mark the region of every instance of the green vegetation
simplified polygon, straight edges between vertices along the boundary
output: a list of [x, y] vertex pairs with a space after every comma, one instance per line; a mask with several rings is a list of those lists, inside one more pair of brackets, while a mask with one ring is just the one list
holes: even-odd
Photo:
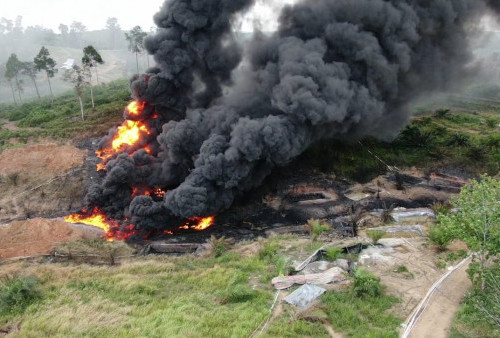
[[328, 247], [326, 248], [325, 249], [325, 254], [326, 258], [330, 261], [334, 261], [342, 257], [342, 249], [339, 247]]
[[398, 337], [398, 326], [402, 321], [388, 311], [392, 306], [398, 302], [396, 298], [384, 295], [378, 278], [363, 269], [357, 269], [353, 277], [354, 281], [349, 289], [343, 292], [326, 292], [321, 299], [321, 304], [298, 316], [286, 313], [277, 320], [269, 329], [264, 337], [293, 337], [297, 336], [330, 337], [325, 329], [318, 324], [330, 324], [337, 333], [341, 332], [348, 337]]
[[317, 219], [309, 219], [306, 225], [307, 230], [309, 233], [311, 237], [312, 241], [317, 241], [318, 238], [324, 233], [332, 229], [333, 228], [329, 225]]
[[500, 293], [500, 265], [498, 262], [485, 270], [485, 289], [482, 288], [481, 283], [476, 283], [468, 294], [465, 301], [462, 305], [454, 322], [451, 334], [452, 338], [467, 337], [500, 337], [500, 301], [499, 297]]
[[377, 297], [382, 295], [383, 288], [380, 282], [380, 278], [370, 273], [362, 267], [355, 269], [353, 276], [354, 281], [353, 284], [353, 290], [358, 297]]
[[[474, 180], [468, 185], [462, 188], [461, 193], [452, 200], [452, 206], [456, 208], [455, 212], [448, 211], [438, 214], [438, 224], [430, 230], [430, 240], [444, 248], [453, 239], [461, 239], [476, 255], [468, 270], [473, 286], [461, 308], [455, 321], [451, 337], [500, 337], [500, 263], [497, 258], [500, 251], [500, 210], [499, 206], [500, 196], [500, 181], [484, 175], [478, 180]], [[463, 250], [457, 253], [447, 254], [446, 261], [453, 261], [464, 257], [467, 253]], [[447, 265], [442, 260], [438, 264]]]
[[301, 162], [319, 169], [325, 172], [334, 172], [339, 177], [360, 182], [365, 182], [387, 172], [387, 165], [400, 168], [416, 166], [430, 171], [443, 167], [453, 167], [475, 175], [486, 173], [494, 176], [500, 169], [500, 136], [498, 132], [498, 126], [500, 122], [500, 109], [498, 105], [493, 106], [479, 102], [471, 101], [463, 102], [455, 102], [451, 108], [440, 108], [434, 111], [426, 109], [424, 113], [414, 118], [410, 124], [391, 142], [378, 141], [373, 138], [367, 138], [358, 143], [348, 144], [335, 140], [321, 142], [312, 147], [301, 156]]
[[381, 230], [369, 230], [367, 231], [366, 232], [367, 236], [372, 240], [373, 244], [377, 244], [379, 240], [385, 236], [386, 234], [386, 232]]
[[438, 234], [437, 239], [444, 242], [454, 238], [458, 238], [467, 244], [469, 248], [477, 254], [480, 265], [479, 273], [482, 278], [482, 273], [489, 259], [494, 257], [500, 253], [500, 209], [498, 205], [500, 198], [500, 181], [487, 176], [482, 176], [480, 180], [474, 180], [468, 185], [463, 187], [461, 193], [452, 200], [452, 205], [458, 209], [453, 213], [438, 214], [438, 224], [434, 229]]
[[38, 289], [38, 280], [31, 276], [27, 277], [19, 277], [13, 278], [5, 277], [3, 282], [0, 282], [0, 318], [3, 316], [16, 315], [24, 312], [26, 308], [39, 299], [41, 295]]
[[[188, 336], [247, 337], [261, 328], [271, 315], [269, 311], [274, 299], [275, 293], [270, 283], [271, 277], [289, 273], [288, 250], [297, 249], [297, 238], [275, 236], [269, 239], [259, 240], [260, 250], [252, 255], [241, 254], [242, 247], [232, 247], [220, 254], [201, 257], [193, 256], [153, 256], [134, 258], [122, 258], [113, 265], [80, 265], [74, 260], [63, 263], [15, 263], [9, 267], [9, 271], [29, 272], [36, 281], [36, 295], [23, 298], [21, 310], [0, 313], [0, 328], [21, 322], [19, 331], [13, 334], [20, 336], [99, 336], [119, 337], [148, 336]], [[299, 310], [287, 305], [263, 332], [263, 336], [290, 336], [305, 335], [323, 337], [329, 336], [323, 323], [331, 323], [337, 332], [342, 332], [352, 336], [365, 336], [371, 332], [377, 337], [394, 337], [401, 320], [390, 313], [390, 309], [397, 299], [383, 295], [379, 279], [361, 269], [356, 272], [351, 288], [344, 292], [329, 291], [322, 297], [318, 309], [322, 314], [323, 322], [301, 315]], [[65, 248], [97, 255], [103, 255], [113, 244], [92, 240], [78, 242]]]
[[408, 268], [404, 265], [401, 265], [399, 266], [395, 269], [396, 274], [397, 273], [409, 273], [409, 272]]
[[[20, 106], [0, 104], [0, 119], [15, 122], [16, 128], [8, 128], [0, 125], [0, 150], [40, 138], [47, 137], [64, 140], [71, 139], [81, 140], [87, 138], [105, 135], [109, 128], [121, 121], [124, 107], [131, 101], [127, 81], [122, 80], [94, 87], [94, 95], [96, 111], [92, 112], [91, 102], [86, 98], [84, 107], [86, 120], [82, 122], [79, 116], [79, 105], [72, 92], [56, 97], [52, 103], [50, 98], [41, 101], [26, 103]], [[87, 88], [84, 92], [84, 97], [89, 97], [89, 92]]]
[[215, 256], [215, 257], [219, 257], [228, 250], [233, 243], [234, 243], [234, 239], [230, 238], [226, 238], [223, 236], [219, 238], [216, 237], [212, 235], [207, 241], [211, 251]]

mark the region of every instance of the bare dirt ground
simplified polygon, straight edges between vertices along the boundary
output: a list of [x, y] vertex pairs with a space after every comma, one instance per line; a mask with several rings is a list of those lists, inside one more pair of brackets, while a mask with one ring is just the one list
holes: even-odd
[[40, 255], [49, 253], [58, 243], [69, 241], [97, 237], [98, 233], [90, 229], [75, 227], [61, 220], [53, 220], [36, 218], [28, 220], [11, 222], [9, 225], [0, 226], [0, 260], [15, 257], [23, 257]]
[[436, 293], [432, 297], [429, 304], [424, 310], [411, 333], [409, 337], [420, 338], [442, 338], [449, 337], [453, 320], [467, 290], [471, 287], [471, 283], [467, 273], [468, 264], [456, 271], [438, 288]]
[[[370, 259], [365, 264], [369, 270], [381, 278], [382, 284], [386, 286], [389, 294], [393, 295], [402, 301], [396, 306], [395, 313], [404, 318], [408, 316], [419, 303], [428, 290], [434, 283], [443, 274], [443, 270], [438, 269], [436, 265], [436, 257], [435, 252], [427, 247], [426, 240], [422, 238], [410, 238], [404, 239], [404, 243], [393, 248], [393, 252], [384, 254], [385, 259]], [[409, 272], [397, 272], [397, 268], [402, 266], [406, 267]]]
[[29, 145], [5, 150], [0, 153], [0, 223], [11, 220], [27, 218], [35, 216], [50, 216], [54, 213], [61, 212], [75, 208], [81, 202], [87, 183], [87, 178], [83, 169], [84, 162], [87, 152], [68, 144], [62, 145], [54, 143]]

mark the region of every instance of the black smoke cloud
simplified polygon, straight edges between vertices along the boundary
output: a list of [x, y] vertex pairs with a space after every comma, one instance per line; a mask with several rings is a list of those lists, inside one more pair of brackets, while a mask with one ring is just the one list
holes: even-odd
[[[157, 67], [131, 80], [133, 98], [148, 101], [148, 107], [139, 118], [152, 126], [155, 132], [147, 138], [153, 148], [153, 154], [128, 149], [107, 164], [106, 176], [101, 184], [91, 186], [86, 198], [87, 204], [99, 206], [110, 216], [120, 219], [127, 218], [141, 229], [168, 229], [177, 227], [179, 219], [216, 214], [230, 206], [237, 195], [259, 185], [274, 167], [286, 165], [316, 141], [327, 138], [352, 139], [368, 136], [391, 138], [407, 123], [410, 114], [408, 107], [412, 101], [432, 91], [443, 90], [455, 85], [469, 73], [467, 66], [472, 59], [468, 45], [469, 34], [488, 8], [499, 8], [499, 1], [456, 0], [311, 0], [285, 7], [281, 13], [279, 30], [270, 36], [257, 33], [251, 42], [241, 46], [230, 27], [235, 16], [251, 6], [252, 0], [169, 0], [154, 18], [160, 30], [146, 41], [145, 46], [155, 59]], [[168, 189], [162, 200], [147, 196], [131, 197], [131, 188], [139, 185]], [[232, 73], [245, 60], [247, 65], [239, 81], [233, 84]], [[103, 147], [109, 143], [113, 131], [102, 142]], [[157, 114], [156, 120], [151, 121], [152, 109]]]

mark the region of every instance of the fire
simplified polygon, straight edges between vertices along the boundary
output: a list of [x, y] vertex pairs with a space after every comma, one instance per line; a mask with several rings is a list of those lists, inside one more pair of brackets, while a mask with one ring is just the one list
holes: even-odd
[[81, 214], [74, 214], [63, 217], [65, 221], [71, 223], [80, 223], [94, 226], [99, 228], [105, 231], [105, 232], [109, 232], [110, 228], [110, 224], [106, 221], [106, 216], [99, 208], [95, 207], [90, 213], [85, 209], [83, 209]]
[[194, 230], [201, 231], [205, 230], [210, 227], [213, 223], [215, 218], [214, 216], [212, 216], [208, 217], [199, 219], [199, 223], [194, 227], [193, 228]]
[[[139, 142], [144, 135], [151, 135], [151, 132], [145, 124], [141, 121], [125, 120], [123, 124], [118, 127], [111, 143], [111, 147], [106, 148], [96, 151], [96, 155], [103, 161], [97, 165], [97, 171], [105, 170], [106, 162], [114, 155], [121, 151], [127, 146], [134, 146]], [[127, 107], [128, 114], [136, 116], [140, 115], [145, 107], [146, 102], [132, 101]], [[148, 154], [152, 154], [149, 145], [144, 148]]]
[[139, 196], [152, 196], [161, 199], [165, 196], [166, 192], [166, 191], [162, 189], [157, 187], [150, 189], [146, 187], [141, 186], [137, 186], [137, 187], [132, 188], [132, 197]]
[[[108, 218], [98, 207], [94, 207], [90, 213], [87, 209], [83, 209], [81, 213], [69, 215], [64, 217], [64, 221], [71, 223], [79, 223], [94, 226], [105, 231], [104, 239], [109, 242], [120, 241], [124, 241], [135, 235], [140, 236], [143, 240], [147, 240], [151, 235], [175, 235], [174, 231], [167, 230], [154, 232], [142, 233], [135, 228], [135, 225], [131, 224], [127, 224], [123, 226], [115, 220]], [[185, 224], [179, 227], [176, 231], [189, 230], [202, 231], [212, 226], [215, 219], [214, 215], [206, 218], [196, 217], [188, 219]]]
[[127, 107], [128, 114], [133, 116], [137, 116], [141, 114], [145, 107], [146, 103], [145, 101], [141, 102], [137, 101], [132, 101]]
[[204, 217], [206, 218], [198, 217], [193, 217], [188, 219], [185, 224], [179, 227], [178, 230], [189, 230], [189, 229], [198, 231], [202, 231], [207, 229], [211, 226], [212, 226], [215, 219], [215, 216]]
[[[95, 207], [91, 210], [83, 209], [80, 213], [69, 215], [64, 217], [65, 221], [71, 223], [81, 223], [97, 227], [105, 231], [104, 237], [108, 242], [112, 242], [116, 240], [125, 241], [135, 234], [144, 240], [156, 235], [174, 235], [176, 231], [190, 230], [199, 231], [203, 231], [213, 225], [215, 217], [213, 216], [203, 218], [199, 217], [189, 218], [184, 224], [173, 231], [169, 230], [145, 231], [138, 230], [134, 224], [128, 224], [128, 220], [126, 219], [120, 221], [109, 218], [100, 208]], [[96, 151], [96, 155], [103, 161], [96, 166], [98, 171], [106, 169], [106, 164], [110, 158], [122, 151], [128, 147], [135, 146], [146, 135], [153, 134], [143, 122], [126, 119], [122, 125], [118, 127], [109, 147]], [[157, 199], [161, 199], [166, 195], [167, 191], [157, 187], [150, 187], [142, 186], [131, 187], [131, 197], [142, 196], [150, 196]], [[141, 115], [146, 106], [146, 101], [133, 101], [127, 106], [126, 111], [129, 116], [137, 116]], [[141, 148], [151, 155], [153, 151], [150, 143]], [[155, 112], [152, 118], [155, 119], [159, 117]], [[137, 146], [132, 150], [137, 151]]]
[[125, 145], [131, 146], [135, 144], [140, 140], [141, 136], [141, 132], [148, 134], [150, 134], [150, 132], [146, 126], [142, 122], [138, 121], [127, 120], [121, 125], [123, 126], [118, 127], [116, 135], [112, 142], [112, 149], [116, 152], [120, 151], [123, 147]]

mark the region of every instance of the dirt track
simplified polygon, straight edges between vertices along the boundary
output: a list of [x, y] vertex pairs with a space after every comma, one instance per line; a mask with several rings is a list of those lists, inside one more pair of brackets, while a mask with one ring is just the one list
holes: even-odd
[[464, 296], [471, 285], [467, 272], [468, 263], [455, 272], [441, 284], [433, 295], [429, 303], [420, 316], [420, 317], [409, 336], [415, 338], [442, 338], [449, 337], [453, 321]]

